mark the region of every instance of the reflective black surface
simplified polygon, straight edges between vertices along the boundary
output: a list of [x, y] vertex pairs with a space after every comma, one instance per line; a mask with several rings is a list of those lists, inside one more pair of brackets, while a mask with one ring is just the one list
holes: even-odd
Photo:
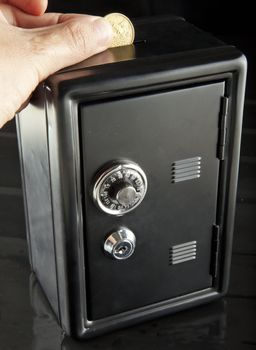
[[156, 320], [87, 341], [79, 342], [65, 336], [60, 329], [34, 276], [30, 271], [27, 259], [27, 250], [25, 240], [17, 238], [7, 238], [1, 237], [0, 242], [0, 340], [1, 350], [19, 349], [23, 350], [52, 350], [65, 349], [69, 350], [90, 349], [138, 349], [146, 348], [151, 349], [230, 349], [252, 349], [256, 344], [255, 322], [256, 318], [256, 290], [255, 275], [256, 269], [255, 256], [234, 254], [230, 291], [227, 297], [219, 301], [174, 315]]

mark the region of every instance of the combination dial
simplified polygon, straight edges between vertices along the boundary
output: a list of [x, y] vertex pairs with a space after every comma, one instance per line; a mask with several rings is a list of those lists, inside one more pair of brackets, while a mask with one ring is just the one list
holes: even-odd
[[144, 172], [137, 164], [125, 162], [114, 165], [105, 171], [101, 173], [94, 186], [93, 195], [95, 202], [100, 209], [109, 214], [120, 216], [133, 210], [142, 202], [147, 190], [147, 179]]

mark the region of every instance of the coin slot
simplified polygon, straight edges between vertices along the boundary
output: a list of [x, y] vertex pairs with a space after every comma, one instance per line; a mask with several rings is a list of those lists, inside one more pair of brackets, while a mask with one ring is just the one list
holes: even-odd
[[147, 40], [146, 39], [140, 40], [142, 39], [139, 39], [134, 41], [134, 45], [145, 44], [147, 43]]

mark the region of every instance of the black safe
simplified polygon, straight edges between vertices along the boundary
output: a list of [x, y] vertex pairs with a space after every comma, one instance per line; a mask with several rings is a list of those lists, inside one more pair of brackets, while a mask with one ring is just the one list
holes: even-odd
[[18, 132], [28, 239], [31, 265], [61, 325], [67, 334], [83, 338], [90, 337], [122, 327], [205, 303], [220, 297], [227, 291], [230, 267], [244, 95], [246, 74], [246, 59], [236, 48], [227, 45], [190, 24], [181, 18], [169, 16], [135, 20], [136, 38], [134, 45], [108, 50], [77, 65], [56, 73], [39, 86], [30, 104], [16, 119]]

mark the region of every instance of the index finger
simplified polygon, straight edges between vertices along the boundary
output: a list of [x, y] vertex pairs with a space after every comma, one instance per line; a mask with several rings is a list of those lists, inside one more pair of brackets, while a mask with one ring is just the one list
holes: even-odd
[[[28, 14], [24, 12], [19, 9], [9, 5], [4, 5], [0, 7], [0, 15], [2, 14], [6, 22], [12, 25], [26, 29], [32, 29], [41, 28], [54, 25], [60, 24], [79, 17], [85, 18], [86, 17], [88, 21], [93, 21], [100, 17], [96, 16], [86, 15], [73, 14], [51, 13], [46, 13], [40, 16], [36, 16]], [[0, 6], [1, 4], [1, 0], [0, 1]]]
[[11, 5], [29, 14], [36, 15], [41, 15], [45, 12], [48, 5], [48, 0], [0, 0], [0, 3], [3, 3]]

